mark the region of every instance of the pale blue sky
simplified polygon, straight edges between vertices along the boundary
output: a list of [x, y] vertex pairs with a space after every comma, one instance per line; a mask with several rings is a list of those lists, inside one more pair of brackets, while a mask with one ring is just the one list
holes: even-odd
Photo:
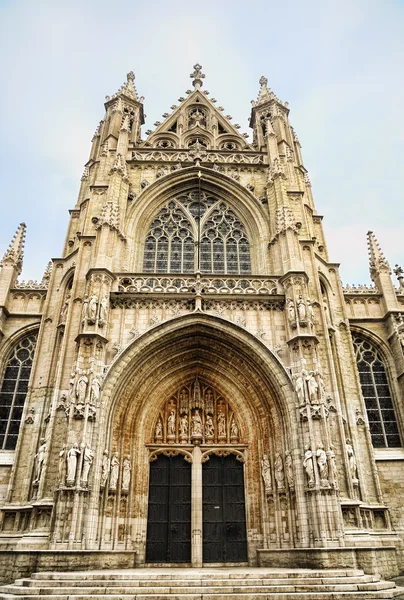
[[0, 103], [1, 127], [0, 166], [1, 188], [0, 253], [4, 252], [19, 222], [26, 221], [28, 227], [23, 279], [39, 279], [49, 258], [60, 256], [68, 221], [68, 210], [75, 205], [83, 166], [88, 158], [91, 137], [103, 113], [104, 97], [117, 91], [129, 70], [135, 70], [138, 93], [145, 96], [146, 130], [189, 88], [193, 63], [202, 62], [206, 88], [247, 133], [251, 99], [257, 97], [259, 77], [264, 74], [277, 96], [290, 104], [290, 118], [301, 142], [318, 212], [323, 215], [331, 261], [341, 262], [341, 274], [345, 283], [369, 282], [365, 232], [373, 229], [391, 265], [404, 260], [403, 241], [404, 191], [404, 2], [400, 0], [321, 0], [247, 1], [207, 0], [201, 3], [180, 0], [140, 2], [136, 0], [95, 1], [0, 0]]

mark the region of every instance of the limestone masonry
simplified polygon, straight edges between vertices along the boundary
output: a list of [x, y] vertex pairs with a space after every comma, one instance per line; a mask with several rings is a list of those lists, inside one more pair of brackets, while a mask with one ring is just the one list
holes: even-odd
[[336, 263], [331, 263], [297, 136], [289, 122], [289, 105], [280, 101], [261, 77], [259, 94], [251, 109], [252, 142], [205, 90], [201, 65], [194, 65], [191, 89], [142, 137], [143, 100], [136, 91], [133, 72], [117, 93], [105, 100], [105, 116], [95, 131], [77, 202], [71, 211], [62, 257], [51, 259], [40, 282], [20, 282], [26, 224], [21, 224], [2, 260], [0, 276], [0, 566], [4, 583], [37, 570], [99, 569], [103, 567], [235, 565], [288, 568], [345, 568], [356, 578], [358, 568], [390, 578], [404, 569], [404, 272], [396, 265], [397, 287], [392, 281], [390, 268], [372, 232], [367, 233], [372, 286], [342, 287]]

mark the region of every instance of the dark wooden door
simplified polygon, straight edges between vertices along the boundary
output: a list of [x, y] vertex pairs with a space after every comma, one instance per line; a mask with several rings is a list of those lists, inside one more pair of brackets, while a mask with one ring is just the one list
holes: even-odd
[[150, 473], [146, 557], [146, 561], [152, 563], [191, 563], [191, 464], [185, 461], [183, 456], [167, 457], [160, 454], [155, 462], [150, 463]]
[[233, 455], [225, 457], [210, 455], [209, 460], [203, 464], [203, 559], [204, 563], [225, 562], [247, 562], [247, 551], [244, 484], [243, 464]]

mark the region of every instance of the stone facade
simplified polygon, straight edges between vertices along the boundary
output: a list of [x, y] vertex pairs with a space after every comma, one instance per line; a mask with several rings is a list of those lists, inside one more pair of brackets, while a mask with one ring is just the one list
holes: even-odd
[[203, 565], [203, 468], [211, 455], [236, 457], [243, 465], [248, 564], [285, 564], [311, 560], [311, 567], [325, 559], [330, 566], [356, 566], [383, 554], [389, 575], [403, 567], [404, 520], [400, 491], [404, 485], [403, 449], [404, 293], [402, 270], [397, 266], [398, 289], [392, 283], [390, 269], [372, 233], [368, 234], [372, 287], [342, 287], [336, 263], [331, 263], [297, 136], [289, 122], [289, 110], [260, 79], [260, 92], [251, 112], [252, 144], [203, 88], [202, 67], [194, 65], [193, 88], [142, 138], [143, 100], [136, 92], [133, 72], [119, 91], [105, 102], [106, 113], [94, 135], [76, 206], [72, 209], [63, 254], [48, 265], [41, 282], [18, 282], [22, 266], [25, 227], [22, 223], [2, 260], [0, 279], [0, 353], [3, 440], [0, 455], [0, 550], [14, 566], [18, 552], [34, 550], [52, 558], [49, 565], [61, 564], [70, 551], [85, 552], [89, 569], [107, 557], [136, 556], [137, 565], [146, 563], [150, 464], [161, 456], [183, 456], [191, 465], [191, 565]]

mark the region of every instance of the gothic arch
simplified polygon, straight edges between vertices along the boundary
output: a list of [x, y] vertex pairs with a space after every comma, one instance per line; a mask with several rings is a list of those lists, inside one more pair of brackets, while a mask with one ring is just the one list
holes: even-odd
[[0, 362], [3, 366], [3, 368], [0, 372], [0, 383], [2, 380], [8, 356], [14, 347], [24, 338], [32, 334], [38, 334], [39, 330], [40, 323], [38, 322], [23, 327], [17, 330], [4, 341], [0, 348]]
[[199, 183], [198, 172], [202, 172], [202, 180], [203, 190], [214, 195], [219, 199], [223, 199], [228, 205], [241, 219], [247, 231], [250, 242], [252, 273], [269, 274], [269, 266], [268, 257], [265, 251], [269, 237], [268, 217], [263, 206], [259, 202], [255, 196], [234, 180], [222, 173], [205, 168], [188, 167], [176, 171], [155, 181], [143, 191], [138, 200], [130, 210], [127, 220], [127, 237], [132, 241], [128, 249], [128, 261], [133, 272], [142, 272], [143, 264], [144, 242], [149, 228], [153, 218], [168, 200], [176, 194], [185, 193], [198, 187]]

